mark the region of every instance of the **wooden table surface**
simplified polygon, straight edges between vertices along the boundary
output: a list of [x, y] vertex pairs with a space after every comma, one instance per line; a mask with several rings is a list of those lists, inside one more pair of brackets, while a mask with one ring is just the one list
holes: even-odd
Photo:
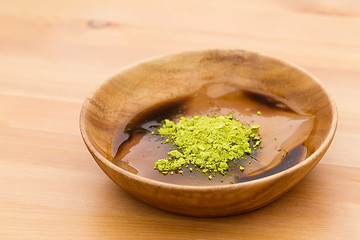
[[[260, 1], [212, 0], [151, 1], [139, 0], [64, 0], [60, 1], [20, 0], [0, 0], [0, 239], [289, 239], [360, 239], [360, 22], [360, 2], [353, 0]], [[312, 172], [292, 190], [279, 199], [265, 207], [249, 213], [225, 218], [193, 218], [175, 215], [151, 207], [134, 198], [113, 183], [100, 169], [87, 151], [79, 133], [78, 120], [83, 99], [103, 81], [118, 72], [122, 67], [152, 56], [173, 52], [209, 48], [238, 48], [261, 52], [288, 60], [308, 70], [319, 78], [337, 103], [339, 114], [338, 130], [330, 149]]]

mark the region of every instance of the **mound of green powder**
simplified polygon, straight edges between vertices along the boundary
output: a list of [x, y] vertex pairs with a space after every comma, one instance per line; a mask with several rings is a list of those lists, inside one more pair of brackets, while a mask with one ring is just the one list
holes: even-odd
[[[222, 175], [226, 174], [229, 167], [229, 162], [244, 159], [244, 154], [250, 154], [252, 150], [250, 141], [255, 149], [260, 143], [259, 137], [254, 135], [259, 130], [259, 125], [255, 124], [248, 127], [240, 122], [231, 115], [227, 116], [217, 116], [209, 117], [204, 115], [200, 117], [196, 116], [190, 119], [181, 117], [177, 124], [167, 119], [158, 132], [163, 139], [162, 143], [172, 143], [176, 148], [167, 153], [170, 157], [156, 161], [154, 168], [165, 174], [176, 172], [183, 173], [182, 168], [192, 165], [204, 173], [209, 174], [209, 179], [212, 179], [211, 174], [221, 173]], [[191, 172], [194, 168], [189, 168]]]

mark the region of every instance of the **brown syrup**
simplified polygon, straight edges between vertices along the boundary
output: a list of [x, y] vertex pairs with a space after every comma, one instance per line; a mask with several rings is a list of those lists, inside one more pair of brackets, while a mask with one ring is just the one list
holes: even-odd
[[[314, 116], [297, 113], [284, 103], [268, 95], [263, 95], [246, 90], [237, 88], [236, 86], [223, 83], [217, 83], [204, 86], [198, 91], [190, 95], [160, 103], [141, 112], [132, 118], [126, 126], [119, 126], [123, 131], [113, 144], [113, 148], [117, 150], [112, 162], [122, 168], [134, 173], [151, 179], [169, 183], [184, 185], [218, 185], [248, 181], [268, 176], [287, 169], [295, 165], [307, 157], [307, 148], [303, 143], [309, 135], [314, 125]], [[233, 116], [244, 123], [256, 123], [260, 125], [261, 149], [253, 150], [252, 154], [248, 156], [246, 160], [240, 160], [231, 164], [232, 168], [225, 177], [218, 173], [211, 181], [205, 174], [196, 171], [190, 172], [188, 168], [183, 168], [185, 174], [164, 175], [154, 169], [154, 163], [159, 159], [167, 157], [167, 153], [172, 146], [168, 144], [161, 144], [160, 136], [151, 134], [155, 129], [160, 127], [164, 119], [170, 119], [176, 122], [181, 116], [190, 117], [197, 115], [227, 115], [233, 111]], [[237, 166], [243, 165], [245, 169], [242, 173]], [[260, 111], [260, 116], [256, 113]]]

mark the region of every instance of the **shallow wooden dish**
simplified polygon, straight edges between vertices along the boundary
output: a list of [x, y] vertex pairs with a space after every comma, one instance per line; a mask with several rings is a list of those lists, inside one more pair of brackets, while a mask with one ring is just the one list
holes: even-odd
[[[119, 74], [103, 83], [93, 94], [86, 99], [83, 105], [80, 117], [80, 128], [83, 139], [88, 149], [98, 164], [110, 178], [125, 190], [134, 196], [151, 205], [164, 210], [185, 215], [207, 217], [232, 215], [253, 210], [271, 202], [285, 193], [309, 173], [312, 168], [319, 162], [328, 148], [335, 134], [337, 123], [337, 115], [336, 106], [318, 80], [310, 74], [296, 66], [274, 58], [251, 52], [240, 50], [207, 50], [181, 53], [156, 58], [141, 62], [122, 70]], [[178, 96], [185, 95], [198, 89], [204, 84], [212, 82], [223, 82], [224, 80], [244, 87], [274, 94], [291, 103], [292, 107], [306, 113], [310, 113], [316, 116], [315, 127], [306, 143], [310, 156], [298, 164], [286, 170], [270, 176], [248, 182], [218, 186], [184, 186], [165, 183], [145, 178], [129, 172], [115, 165], [110, 162], [113, 154], [112, 143], [118, 127], [128, 120], [136, 113], [156, 103]]]

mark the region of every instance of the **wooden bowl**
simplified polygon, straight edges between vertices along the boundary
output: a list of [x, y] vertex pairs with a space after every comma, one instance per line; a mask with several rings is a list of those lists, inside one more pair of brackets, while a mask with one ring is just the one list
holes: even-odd
[[[207, 217], [232, 215], [253, 210], [263, 206], [273, 201], [288, 191], [309, 173], [321, 159], [328, 148], [335, 134], [337, 123], [337, 111], [334, 103], [319, 81], [313, 76], [295, 65], [267, 56], [256, 53], [240, 50], [207, 50], [180, 53], [159, 57], [144, 61], [124, 69], [117, 75], [103, 83], [94, 93], [85, 100], [80, 116], [80, 128], [83, 139], [88, 149], [98, 164], [109, 177], [122, 188], [137, 198], [155, 207], [174, 213], [195, 216]], [[315, 116], [315, 126], [306, 142], [308, 149], [309, 156], [298, 164], [284, 171], [259, 179], [241, 183], [216, 186], [189, 186], [170, 184], [141, 177], [115, 165], [111, 161], [113, 154], [112, 143], [119, 126], [124, 124], [133, 116], [140, 111], [155, 104], [174, 97], [185, 95], [198, 89], [203, 85], [207, 83], [223, 81], [224, 79], [228, 82], [276, 95], [290, 103], [301, 112], [309, 113]]]

